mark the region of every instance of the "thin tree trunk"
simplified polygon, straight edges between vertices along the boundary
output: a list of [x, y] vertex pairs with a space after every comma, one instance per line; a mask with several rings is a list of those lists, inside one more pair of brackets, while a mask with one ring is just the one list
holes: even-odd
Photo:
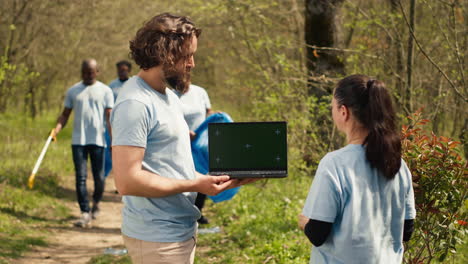
[[30, 115], [33, 119], [35, 118], [37, 113], [37, 109], [36, 104], [37, 106], [36, 99], [36, 90], [33, 82], [30, 79], [29, 84], [29, 88], [28, 95], [25, 96], [30, 100], [27, 100], [29, 104], [29, 109]]
[[463, 148], [464, 152], [465, 160], [468, 160], [468, 123], [468, 118], [464, 117], [464, 124], [461, 130], [460, 135], [460, 140], [464, 149]]
[[[401, 36], [399, 33], [401, 30], [401, 25], [396, 21], [393, 22], [395, 34], [393, 38], [388, 37], [390, 44], [389, 46], [393, 48], [395, 56], [395, 70], [397, 75], [402, 77], [404, 75], [403, 52], [404, 48], [402, 44]], [[405, 110], [404, 104], [406, 87], [404, 82], [402, 78], [396, 78], [395, 85], [395, 90], [399, 92], [395, 99], [397, 103], [398, 101], [397, 107], [404, 108], [400, 110]], [[398, 10], [400, 0], [390, 0], [391, 10], [392, 14], [397, 14], [399, 9]], [[404, 111], [408, 115], [412, 113]]]
[[[355, 28], [358, 18], [358, 16], [355, 16], [351, 24], [351, 28], [346, 38], [344, 46], [345, 48], [349, 48], [349, 46], [352, 40], [352, 38], [354, 34]], [[357, 14], [359, 12], [360, 6], [361, 5], [357, 4], [355, 13]]]
[[[414, 41], [413, 34], [409, 34], [408, 43], [407, 69], [407, 81], [405, 104], [406, 109], [411, 113], [413, 111], [411, 93], [413, 83], [412, 78], [413, 55], [414, 51]], [[415, 10], [416, 0], [410, 0], [410, 11], [409, 15], [410, 21], [410, 30], [414, 32], [415, 32]]]

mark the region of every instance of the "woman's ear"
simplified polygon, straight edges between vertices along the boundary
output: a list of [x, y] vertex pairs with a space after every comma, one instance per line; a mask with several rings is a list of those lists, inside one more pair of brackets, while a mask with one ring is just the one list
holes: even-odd
[[342, 117], [344, 121], [348, 121], [350, 117], [350, 113], [351, 114], [348, 107], [346, 105], [342, 105], [340, 108], [340, 114]]

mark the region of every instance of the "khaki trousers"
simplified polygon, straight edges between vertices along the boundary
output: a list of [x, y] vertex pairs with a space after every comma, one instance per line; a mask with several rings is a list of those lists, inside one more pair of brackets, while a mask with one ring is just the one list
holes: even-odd
[[195, 255], [196, 242], [195, 237], [182, 242], [152, 242], [144, 241], [128, 237], [123, 234], [124, 243], [132, 260], [132, 264], [193, 264]]

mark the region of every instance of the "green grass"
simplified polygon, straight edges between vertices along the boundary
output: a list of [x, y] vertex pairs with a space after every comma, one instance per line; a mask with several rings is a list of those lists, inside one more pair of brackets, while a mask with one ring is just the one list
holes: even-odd
[[[307, 263], [310, 255], [310, 243], [297, 226], [297, 216], [300, 212], [311, 182], [311, 178], [292, 175], [285, 179], [274, 179], [258, 182], [249, 186], [243, 186], [239, 192], [232, 200], [215, 204], [208, 200], [205, 209], [205, 213], [210, 220], [210, 224], [199, 228], [207, 228], [217, 226], [221, 226], [222, 232], [217, 234], [198, 234], [196, 264], [213, 263], [272, 263]], [[102, 255], [92, 259], [89, 263], [96, 264], [125, 263], [132, 263], [128, 257]]]
[[[65, 190], [60, 185], [62, 178], [73, 174], [73, 167], [70, 144], [71, 124], [59, 135], [58, 142], [52, 144], [37, 175], [36, 184], [33, 190], [26, 189], [27, 179], [51, 129], [55, 124], [56, 114], [48, 114], [33, 120], [24, 117], [12, 115], [0, 115], [0, 178], [0, 264], [20, 257], [33, 246], [46, 246], [47, 228], [53, 225], [65, 225], [70, 216], [69, 210], [64, 206], [63, 199], [75, 199], [70, 197], [72, 190]], [[204, 214], [211, 220], [209, 227], [220, 226], [223, 232], [216, 234], [198, 234], [196, 263], [271, 263], [307, 263], [310, 255], [310, 243], [297, 226], [297, 216], [301, 210], [312, 180], [311, 176], [292, 171], [287, 179], [272, 179], [241, 187], [240, 191], [232, 200], [216, 204], [208, 200]], [[128, 256], [99, 255], [88, 261], [95, 264], [118, 263], [123, 264], [132, 262]], [[458, 254], [452, 263], [468, 263], [468, 244], [458, 247]]]
[[297, 226], [297, 216], [301, 211], [303, 203], [308, 191], [311, 181], [311, 177], [302, 177], [293, 174], [287, 179], [272, 179], [258, 182], [251, 186], [243, 186], [238, 194], [230, 201], [214, 204], [210, 202], [206, 205], [207, 215], [211, 222], [210, 226], [220, 226], [224, 232], [218, 234], [199, 234], [198, 241], [197, 263], [307, 263], [310, 250], [310, 243]]
[[459, 254], [456, 258], [456, 263], [462, 264], [463, 263], [468, 263], [468, 237], [465, 237], [465, 243], [458, 248], [458, 254]]
[[[208, 226], [203, 226], [199, 228], [221, 227], [222, 232], [215, 234], [198, 234], [196, 264], [221, 263], [231, 264], [238, 263], [279, 263], [283, 264], [308, 263], [311, 245], [305, 236], [297, 227], [297, 216], [300, 212], [311, 183], [311, 177], [291, 173], [290, 177], [285, 179], [271, 179], [266, 182], [258, 182], [250, 186], [243, 186], [240, 191], [232, 200], [216, 204], [208, 201], [205, 208], [205, 214], [211, 222]], [[91, 263], [109, 264], [114, 263], [132, 263], [128, 257], [122, 257], [103, 255], [92, 259]], [[443, 263], [450, 263], [459, 264], [466, 263], [468, 246], [467, 243], [459, 248], [459, 254], [449, 261]]]
[[[27, 189], [27, 181], [35, 162], [56, 119], [55, 115], [46, 115], [33, 120], [23, 116], [11, 114], [2, 114], [0, 118], [0, 138], [2, 142], [0, 148], [0, 262], [6, 262], [10, 259], [18, 258], [33, 246], [46, 246], [47, 227], [51, 225], [63, 225], [70, 216], [69, 211], [60, 200], [68, 196], [65, 190], [60, 187], [60, 175], [71, 175], [72, 167], [66, 157], [70, 157], [70, 143], [66, 140], [60, 144], [52, 144], [41, 167], [37, 173], [35, 186], [33, 190]], [[69, 128], [64, 130], [63, 137], [69, 138], [70, 132]]]
[[52, 224], [60, 225], [65, 223], [69, 216], [67, 208], [60, 203], [56, 198], [52, 198], [38, 191], [28, 191], [24, 189], [10, 186], [5, 184], [0, 184], [1, 191], [0, 194], [0, 260], [2, 257], [9, 258], [17, 258], [21, 256], [23, 252], [29, 250], [31, 246], [46, 246], [45, 237], [47, 234], [46, 228]]

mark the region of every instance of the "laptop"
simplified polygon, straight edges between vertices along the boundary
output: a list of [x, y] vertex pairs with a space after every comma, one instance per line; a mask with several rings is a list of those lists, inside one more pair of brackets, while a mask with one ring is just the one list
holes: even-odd
[[232, 178], [278, 178], [287, 177], [287, 122], [233, 122], [231, 123], [210, 123], [208, 126], [209, 169], [209, 175], [228, 175]]

